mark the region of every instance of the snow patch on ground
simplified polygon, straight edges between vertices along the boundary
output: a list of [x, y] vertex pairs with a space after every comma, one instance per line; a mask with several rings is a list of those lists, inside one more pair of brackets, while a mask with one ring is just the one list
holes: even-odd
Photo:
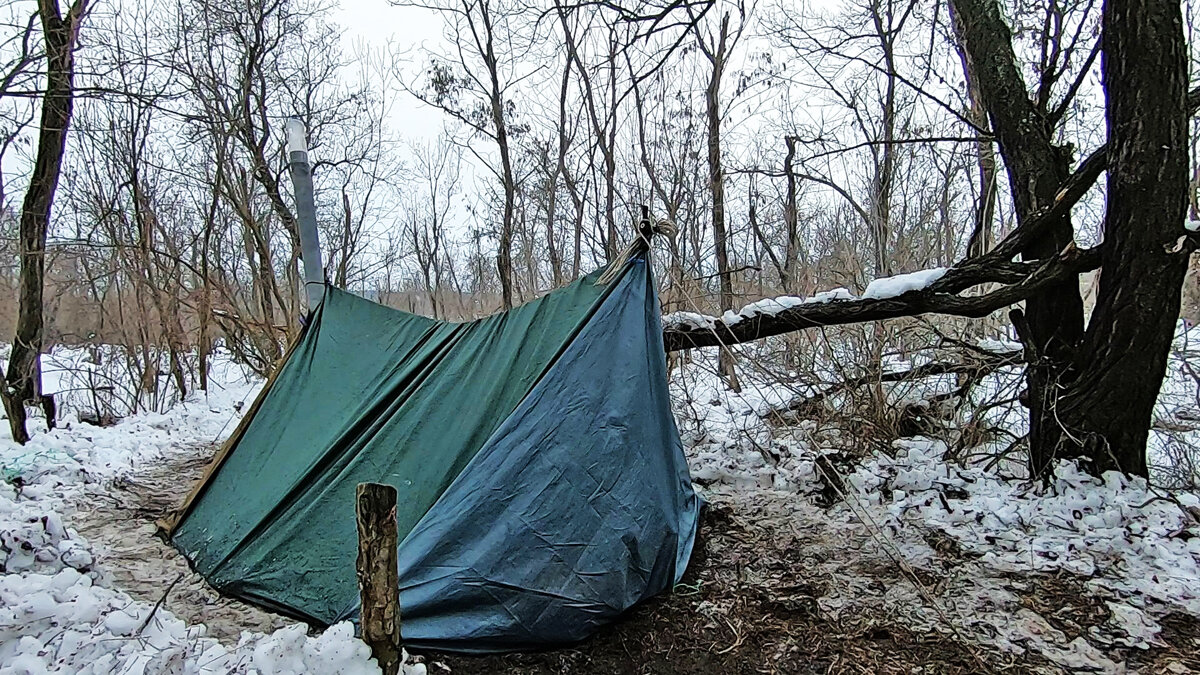
[[[236, 645], [228, 646], [206, 636], [204, 626], [188, 626], [169, 613], [135, 601], [119, 591], [99, 585], [92, 578], [71, 568], [52, 574], [7, 574], [0, 576], [0, 660], [0, 675], [32, 675], [51, 672], [88, 674], [127, 673], [163, 673], [206, 674], [243, 673], [341, 673], [347, 675], [367, 675], [379, 672], [367, 646], [355, 637], [350, 623], [337, 624], [317, 637], [307, 637], [305, 625], [293, 625], [269, 635], [245, 633]], [[424, 672], [423, 667], [406, 672]]]
[[944, 461], [946, 446], [940, 442], [917, 438], [897, 441], [895, 457], [878, 452], [846, 479], [855, 492], [856, 500], [893, 527], [910, 524], [952, 536], [966, 551], [979, 554], [982, 562], [1001, 572], [1068, 572], [1093, 579], [1093, 583], [1120, 593], [1133, 608], [1142, 609], [1158, 602], [1200, 617], [1200, 523], [1190, 510], [1200, 514], [1200, 498], [1186, 492], [1173, 496], [1149, 488], [1143, 479], [1129, 479], [1113, 471], [1098, 479], [1081, 472], [1073, 462], [1059, 462], [1048, 488], [1002, 479], [978, 467], [965, 467]]
[[[842, 523], [829, 526], [831, 542], [870, 539], [884, 544], [906, 565], [941, 576], [933, 607], [911, 587], [888, 587], [881, 602], [902, 614], [911, 605], [924, 607], [908, 618], [936, 630], [946, 630], [947, 616], [957, 631], [982, 644], [1017, 653], [1031, 651], [1066, 669], [1123, 673], [1121, 659], [1114, 649], [1162, 647], [1160, 619], [1172, 611], [1200, 618], [1200, 498], [1190, 492], [1170, 492], [1112, 473], [1096, 478], [1083, 473], [1074, 462], [1060, 462], [1047, 488], [977, 464], [950, 461], [944, 442], [920, 437], [898, 440], [888, 451], [874, 451], [845, 464], [844, 446], [829, 440], [816, 421], [780, 418], [775, 412], [794, 400], [813, 395], [812, 386], [786, 378], [757, 377], [749, 365], [739, 370], [742, 393], [728, 391], [710, 358], [693, 352], [693, 361], [672, 373], [675, 409], [694, 477], [703, 492], [747, 505], [750, 495], [775, 495], [792, 509], [797, 523], [822, 518]], [[1026, 604], [1034, 579], [1061, 578], [1080, 580], [1082, 592], [1107, 607], [1108, 618], [1079, 636], [1066, 634]], [[1197, 384], [1182, 361], [1189, 335], [1181, 332], [1156, 417], [1166, 417], [1170, 410], [1196, 408]], [[880, 611], [855, 599], [870, 596], [870, 584], [850, 575], [838, 579], [839, 592], [822, 599], [824, 611], [834, 612]], [[1020, 368], [1003, 368], [978, 387], [976, 395], [984, 397], [1019, 388]], [[989, 422], [1022, 433], [1019, 403], [990, 410]], [[830, 494], [829, 468], [841, 479], [836, 505], [826, 508], [811, 506]], [[1021, 348], [1005, 338], [979, 341], [986, 351], [1011, 352]], [[947, 391], [955, 383], [931, 377], [924, 385], [926, 395]], [[923, 388], [910, 385], [910, 391], [888, 391], [889, 400], [919, 399]], [[934, 540], [953, 542], [952, 562], [929, 545]], [[857, 550], [838, 555], [842, 561], [859, 561], [863, 553]]]
[[[164, 608], [137, 601], [112, 586], [108, 572], [97, 568], [93, 549], [70, 525], [73, 519], [85, 516], [91, 500], [104, 497], [112, 483], [171, 457], [219, 440], [230, 433], [262, 383], [245, 375], [222, 353], [214, 366], [209, 394], [194, 394], [163, 413], [141, 413], [106, 428], [74, 422], [50, 431], [35, 427], [32, 440], [24, 446], [0, 439], [0, 620], [0, 675], [30, 675], [49, 672], [80, 673], [327, 673], [362, 674], [379, 672], [365, 644], [355, 638], [350, 623], [339, 624], [312, 638], [304, 624], [294, 624], [270, 633], [244, 632], [234, 645], [210, 637], [204, 625], [187, 625]], [[84, 350], [56, 350], [49, 364], [86, 363]], [[408, 663], [404, 675], [425, 675], [425, 665]], [[50, 367], [53, 372], [64, 373], [66, 368]], [[129, 536], [151, 536], [142, 531]]]

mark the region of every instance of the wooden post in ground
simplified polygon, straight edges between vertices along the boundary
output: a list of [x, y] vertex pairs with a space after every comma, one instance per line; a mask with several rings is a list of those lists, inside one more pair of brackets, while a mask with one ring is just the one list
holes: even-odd
[[356, 505], [358, 540], [357, 572], [361, 595], [361, 614], [360, 618], [362, 639], [368, 644], [384, 675], [397, 675], [401, 664], [401, 625], [397, 553], [398, 539], [396, 516], [397, 490], [392, 486], [374, 483], [362, 483], [356, 487]]

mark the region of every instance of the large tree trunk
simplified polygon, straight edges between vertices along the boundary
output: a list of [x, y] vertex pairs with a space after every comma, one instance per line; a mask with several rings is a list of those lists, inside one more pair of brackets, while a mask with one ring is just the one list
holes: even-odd
[[73, 103], [73, 54], [80, 23], [88, 0], [76, 0], [63, 18], [57, 0], [39, 0], [39, 13], [42, 23], [46, 50], [47, 86], [42, 103], [38, 147], [30, 182], [22, 206], [20, 221], [20, 271], [18, 316], [10, 359], [0, 395], [9, 418], [13, 439], [22, 445], [29, 440], [24, 403], [39, 394], [38, 364], [44, 341], [43, 298], [46, 240], [51, 209], [59, 179]]
[[1186, 82], [1186, 53], [1180, 4], [1171, 0], [1106, 0], [1103, 19], [1104, 68], [1110, 160], [1101, 275], [1096, 307], [1076, 360], [1078, 373], [1059, 406], [1059, 418], [1064, 428], [1061, 454], [1089, 456], [1096, 471], [1115, 469], [1140, 476], [1147, 476], [1146, 446], [1152, 414], [1164, 376], [1180, 303], [1181, 290], [1191, 248], [1183, 245], [1188, 173]]
[[[1054, 121], [1032, 101], [1018, 67], [1010, 32], [997, 0], [951, 0], [962, 30], [962, 47], [977, 70], [979, 88], [1006, 166], [1018, 221], [1023, 222], [1039, 210], [1050, 206], [1070, 173], [1069, 150], [1054, 143]], [[1026, 376], [1030, 414], [1030, 471], [1041, 475], [1053, 460], [1063, 430], [1055, 418], [1056, 400], [1068, 376], [1068, 368], [1083, 333], [1083, 306], [1077, 279], [1071, 278], [1044, 290], [1026, 301], [1022, 337], [1030, 361]], [[1020, 252], [1025, 260], [1048, 260], [1074, 243], [1073, 231], [1069, 214], [1063, 214]]]

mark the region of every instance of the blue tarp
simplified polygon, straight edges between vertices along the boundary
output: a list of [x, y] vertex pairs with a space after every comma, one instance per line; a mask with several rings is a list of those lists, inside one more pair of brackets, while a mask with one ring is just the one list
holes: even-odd
[[477, 651], [535, 648], [580, 640], [633, 605], [675, 584], [683, 573], [692, 550], [699, 506], [670, 408], [658, 307], [645, 264], [639, 260], [548, 372], [399, 546], [403, 637], [412, 646]]

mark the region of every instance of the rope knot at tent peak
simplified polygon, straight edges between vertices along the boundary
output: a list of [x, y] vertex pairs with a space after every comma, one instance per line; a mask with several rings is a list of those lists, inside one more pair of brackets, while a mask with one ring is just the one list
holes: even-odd
[[640, 253], [649, 252], [651, 248], [651, 240], [655, 234], [673, 238], [678, 230], [676, 226], [670, 219], [662, 218], [652, 222], [647, 205], [641, 205], [642, 216], [639, 222], [638, 234], [610, 264], [596, 281], [596, 285], [606, 285], [615, 279], [619, 273], [631, 259]]

